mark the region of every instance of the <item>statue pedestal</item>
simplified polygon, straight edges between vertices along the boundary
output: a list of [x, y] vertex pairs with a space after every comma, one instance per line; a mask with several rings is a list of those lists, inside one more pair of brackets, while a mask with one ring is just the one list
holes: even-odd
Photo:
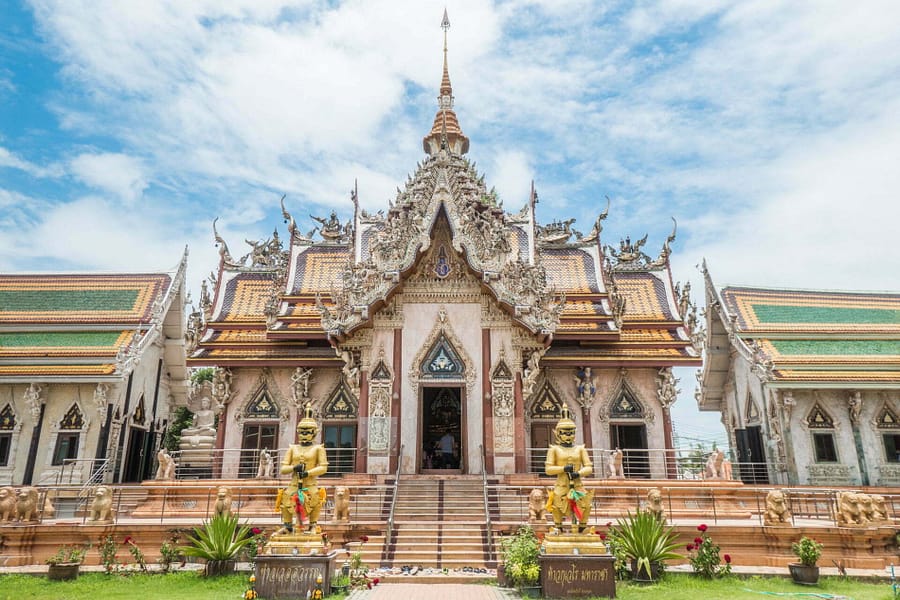
[[541, 584], [544, 598], [582, 598], [597, 597], [616, 598], [616, 586], [614, 564], [614, 557], [608, 554], [592, 555], [571, 553], [567, 555], [561, 554], [547, 554], [539, 556], [539, 562], [541, 569]]
[[330, 594], [331, 577], [333, 570], [333, 563], [336, 551], [329, 554], [307, 555], [261, 555], [257, 557], [255, 567], [256, 582], [255, 587], [261, 598], [306, 599], [315, 587], [317, 578], [322, 577], [322, 589], [326, 596]]
[[544, 536], [543, 545], [544, 554], [551, 555], [607, 555], [607, 550], [605, 545], [598, 535], [591, 533], [583, 533], [579, 534], [569, 533], [549, 533]]
[[183, 435], [181, 442], [179, 445], [180, 454], [179, 465], [183, 467], [207, 467], [212, 465], [213, 458], [215, 454], [212, 450], [215, 445], [215, 436], [205, 435]]
[[303, 532], [298, 533], [282, 534], [273, 534], [269, 539], [264, 548], [264, 555], [293, 556], [309, 556], [324, 555], [327, 553], [327, 549], [323, 542], [322, 533]]

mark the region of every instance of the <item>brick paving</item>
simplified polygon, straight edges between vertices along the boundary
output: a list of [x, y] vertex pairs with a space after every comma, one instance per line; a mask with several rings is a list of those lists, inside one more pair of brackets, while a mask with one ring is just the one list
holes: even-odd
[[494, 600], [509, 600], [521, 598], [516, 591], [495, 586], [474, 584], [449, 584], [395, 583], [382, 583], [369, 590], [355, 590], [348, 596], [347, 600]]

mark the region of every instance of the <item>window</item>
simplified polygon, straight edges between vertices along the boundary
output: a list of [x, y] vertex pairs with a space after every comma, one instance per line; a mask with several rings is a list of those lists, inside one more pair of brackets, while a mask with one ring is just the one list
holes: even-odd
[[356, 424], [326, 424], [323, 428], [323, 440], [329, 464], [328, 469], [329, 474], [340, 473], [352, 473], [355, 467], [354, 463], [356, 439]]
[[265, 449], [271, 452], [276, 448], [278, 436], [278, 424], [245, 424], [243, 431], [243, 436], [239, 477], [243, 478], [256, 476], [260, 452]]
[[885, 451], [886, 462], [891, 463], [900, 463], [900, 434], [897, 433], [883, 434], [883, 440]]
[[814, 433], [813, 437], [816, 462], [837, 462], [837, 455], [834, 441], [834, 437], [832, 433]]
[[66, 459], [77, 459], [79, 439], [79, 433], [60, 433], [57, 438], [56, 447], [54, 451], [52, 465], [57, 466], [62, 465]]
[[12, 435], [9, 433], [0, 433], [0, 466], [7, 466], [10, 458], [11, 439]]

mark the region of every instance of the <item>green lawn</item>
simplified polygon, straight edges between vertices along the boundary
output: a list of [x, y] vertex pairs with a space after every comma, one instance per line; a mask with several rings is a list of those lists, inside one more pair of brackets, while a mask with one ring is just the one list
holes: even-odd
[[833, 577], [821, 578], [818, 586], [810, 587], [794, 584], [789, 577], [753, 577], [747, 578], [731, 577], [710, 581], [698, 579], [688, 574], [668, 574], [662, 582], [649, 586], [643, 586], [622, 582], [617, 584], [617, 595], [620, 600], [659, 598], [667, 600], [702, 600], [713, 599], [736, 600], [762, 600], [778, 598], [804, 600], [815, 598], [845, 598], [855, 600], [893, 600], [891, 585], [886, 582], [874, 583]]

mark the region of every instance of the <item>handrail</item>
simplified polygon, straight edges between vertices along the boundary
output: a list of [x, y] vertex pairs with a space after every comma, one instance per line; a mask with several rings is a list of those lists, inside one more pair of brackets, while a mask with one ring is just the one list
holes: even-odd
[[90, 476], [84, 483], [80, 489], [76, 497], [76, 507], [80, 506], [83, 501], [86, 505], [87, 500], [90, 495], [90, 491], [92, 487], [102, 482], [107, 472], [110, 460], [111, 458], [107, 457], [98, 462], [94, 459], [94, 463], [91, 468], [92, 472]]
[[391, 541], [395, 509], [397, 498], [399, 491], [399, 485], [404, 445], [401, 444], [398, 456], [398, 462], [395, 476], [394, 487], [388, 519], [385, 537], [385, 543], [384, 550], [386, 551], [390, 545]]
[[488, 552], [488, 562], [493, 562], [494, 558], [494, 546], [492, 536], [492, 523], [490, 515], [490, 510], [488, 500], [487, 472], [484, 447], [483, 445], [479, 445], [482, 465], [483, 498], [484, 504]]

